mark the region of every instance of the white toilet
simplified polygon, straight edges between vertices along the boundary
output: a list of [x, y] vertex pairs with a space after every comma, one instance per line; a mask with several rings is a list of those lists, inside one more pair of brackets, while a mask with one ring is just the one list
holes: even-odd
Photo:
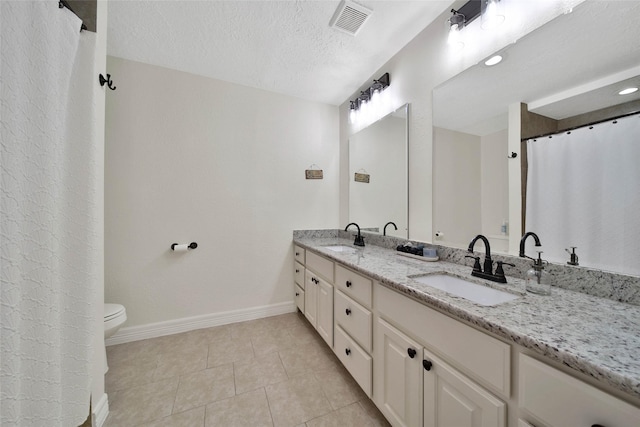
[[[119, 304], [104, 303], [104, 338], [106, 339], [114, 335], [127, 320], [126, 311], [125, 307]], [[108, 370], [106, 354], [106, 346], [105, 348], [105, 374]]]

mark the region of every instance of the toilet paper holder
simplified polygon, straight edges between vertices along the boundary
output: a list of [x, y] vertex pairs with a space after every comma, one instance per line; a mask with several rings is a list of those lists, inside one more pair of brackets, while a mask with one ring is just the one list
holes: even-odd
[[[198, 246], [199, 245], [195, 242], [191, 242], [188, 246], [189, 249], [196, 249]], [[172, 244], [171, 245], [171, 250], [175, 250], [175, 246], [179, 245], [178, 243], [174, 243]]]

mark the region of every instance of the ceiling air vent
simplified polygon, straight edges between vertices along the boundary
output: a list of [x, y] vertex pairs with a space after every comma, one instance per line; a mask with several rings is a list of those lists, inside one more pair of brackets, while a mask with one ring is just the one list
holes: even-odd
[[348, 0], [343, 0], [336, 11], [330, 23], [330, 26], [348, 34], [355, 36], [362, 26], [372, 13], [372, 10]]

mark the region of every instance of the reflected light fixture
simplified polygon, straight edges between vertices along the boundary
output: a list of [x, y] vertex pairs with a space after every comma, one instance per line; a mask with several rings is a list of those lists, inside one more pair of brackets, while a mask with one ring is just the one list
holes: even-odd
[[634, 93], [638, 91], [638, 88], [636, 87], [630, 87], [620, 91], [618, 94], [621, 95], [626, 95]]
[[504, 5], [504, 1], [498, 0], [481, 0], [481, 29], [492, 29], [497, 27], [501, 25], [505, 20]]

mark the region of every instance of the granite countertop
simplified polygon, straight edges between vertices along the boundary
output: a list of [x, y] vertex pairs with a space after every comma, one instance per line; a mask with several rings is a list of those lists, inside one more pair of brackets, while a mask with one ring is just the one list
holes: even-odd
[[[640, 394], [640, 306], [628, 304], [554, 287], [550, 296], [541, 296], [526, 292], [524, 280], [507, 276], [509, 284], [501, 285], [471, 276], [471, 267], [442, 261], [428, 262], [400, 256], [396, 251], [372, 245], [361, 248], [352, 245], [352, 240], [337, 238], [322, 238], [307, 237], [293, 239], [296, 244], [338, 262], [412, 298], [486, 330], [594, 378], [637, 399]], [[493, 306], [482, 306], [412, 280], [409, 276], [443, 272], [497, 288], [521, 294], [517, 300]], [[343, 245], [355, 248], [353, 253], [335, 252], [325, 247], [331, 245]]]

